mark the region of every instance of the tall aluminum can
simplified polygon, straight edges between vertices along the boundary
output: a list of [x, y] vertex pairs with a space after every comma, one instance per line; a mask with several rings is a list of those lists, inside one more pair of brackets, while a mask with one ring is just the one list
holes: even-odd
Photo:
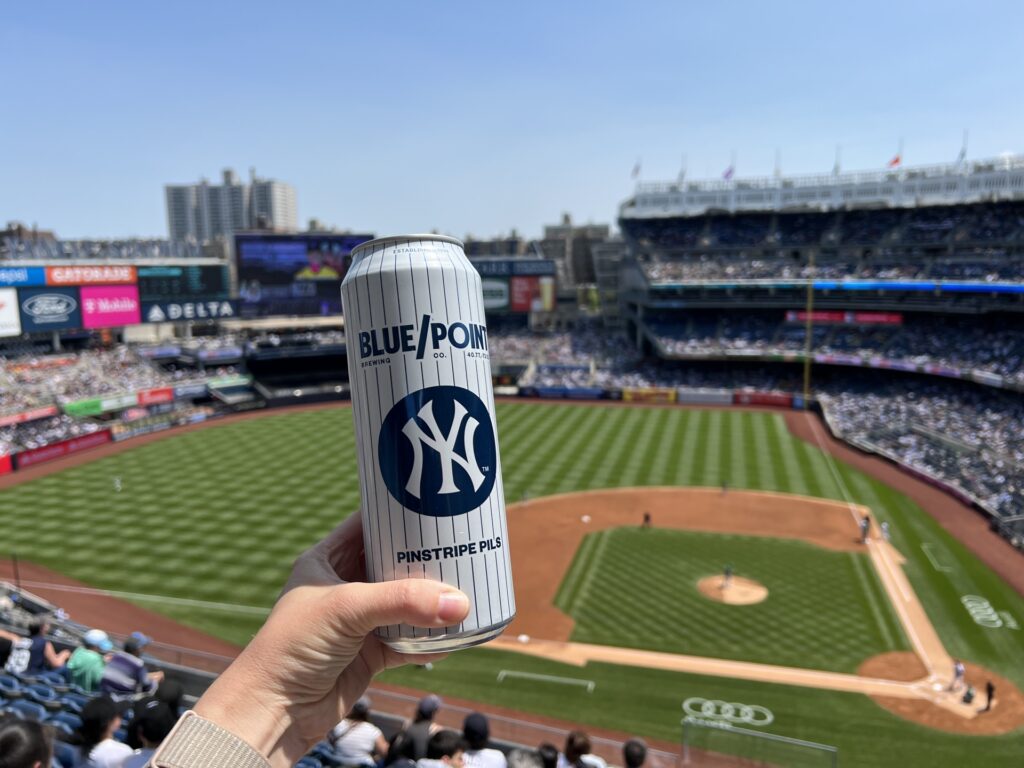
[[377, 238], [358, 246], [341, 287], [362, 499], [364, 536], [368, 580], [378, 582], [412, 577], [430, 578], [456, 586], [470, 596], [470, 613], [461, 624], [435, 630], [395, 624], [377, 629], [380, 640], [401, 652], [442, 652], [479, 644], [498, 636], [516, 614], [481, 280], [457, 239], [432, 234]]

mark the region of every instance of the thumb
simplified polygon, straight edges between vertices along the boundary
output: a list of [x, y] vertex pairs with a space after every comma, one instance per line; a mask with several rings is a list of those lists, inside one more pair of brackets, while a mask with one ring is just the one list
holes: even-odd
[[363, 637], [379, 626], [401, 624], [423, 627], [442, 627], [460, 623], [469, 612], [469, 599], [464, 593], [447, 584], [427, 579], [406, 579], [377, 583], [350, 583], [333, 588], [328, 598], [328, 616], [345, 636]]

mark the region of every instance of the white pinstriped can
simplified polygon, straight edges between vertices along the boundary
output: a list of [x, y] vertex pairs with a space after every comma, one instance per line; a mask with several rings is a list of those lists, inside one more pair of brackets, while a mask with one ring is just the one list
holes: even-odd
[[436, 235], [415, 235], [375, 239], [357, 247], [341, 287], [362, 498], [367, 578], [377, 582], [410, 577], [431, 578], [456, 586], [470, 596], [471, 611], [463, 623], [438, 630], [404, 625], [381, 627], [376, 632], [385, 643], [403, 652], [442, 652], [475, 645], [496, 637], [516, 614], [488, 347], [480, 277], [465, 256], [460, 240]]

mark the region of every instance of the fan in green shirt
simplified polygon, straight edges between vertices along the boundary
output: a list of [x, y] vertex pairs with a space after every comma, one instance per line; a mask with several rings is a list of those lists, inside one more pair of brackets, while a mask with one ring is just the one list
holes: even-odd
[[83, 646], [74, 651], [67, 663], [69, 681], [87, 691], [91, 692], [97, 690], [104, 671], [106, 661], [103, 654], [112, 650], [113, 646], [106, 633], [97, 629], [91, 629], [83, 637]]

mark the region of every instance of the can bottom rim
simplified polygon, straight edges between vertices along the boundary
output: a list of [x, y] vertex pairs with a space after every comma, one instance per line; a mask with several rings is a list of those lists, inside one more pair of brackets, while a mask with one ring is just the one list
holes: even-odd
[[511, 618], [502, 623], [482, 630], [473, 630], [463, 633], [438, 637], [379, 639], [390, 648], [402, 653], [422, 654], [441, 653], [473, 647], [487, 642], [499, 636], [511, 622]]

